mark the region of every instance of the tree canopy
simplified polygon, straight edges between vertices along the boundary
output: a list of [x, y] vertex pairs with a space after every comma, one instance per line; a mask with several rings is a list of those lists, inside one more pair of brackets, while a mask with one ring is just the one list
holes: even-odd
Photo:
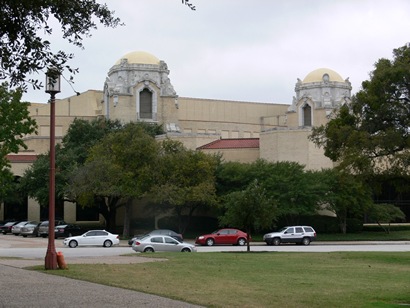
[[[193, 214], [200, 207], [205, 208], [216, 204], [215, 171], [219, 163], [219, 157], [209, 155], [202, 152], [186, 149], [181, 142], [167, 139], [161, 142], [161, 150], [157, 161], [151, 171], [151, 179], [152, 183], [149, 196], [158, 206], [162, 210], [170, 210], [177, 216], [179, 232], [183, 233], [188, 225]], [[187, 221], [183, 221], [183, 216], [187, 217]]]
[[[158, 145], [154, 138], [144, 130], [144, 125], [140, 123], [130, 123], [125, 125], [122, 129], [114, 131], [103, 138], [91, 148], [85, 164], [72, 173], [69, 187], [70, 193], [83, 206], [98, 206], [99, 211], [104, 217], [106, 221], [106, 225], [108, 229], [115, 228], [116, 212], [119, 207], [129, 205], [131, 200], [141, 198], [150, 187], [143, 179], [147, 178], [152, 163], [155, 162], [158, 154]], [[129, 223], [124, 223], [124, 228], [128, 228]], [[125, 219], [129, 219], [129, 215], [125, 215]], [[125, 235], [128, 229], [125, 229]]]
[[323, 208], [333, 212], [337, 217], [339, 224], [340, 230], [343, 234], [347, 232], [347, 222], [348, 218], [357, 218], [362, 219], [367, 209], [371, 207], [372, 203], [371, 192], [368, 186], [356, 176], [334, 168], [332, 169], [325, 169], [321, 171], [317, 179], [323, 186], [324, 190], [320, 200]]
[[[0, 73], [0, 79], [9, 79], [11, 87], [27, 88], [27, 83], [31, 83], [34, 88], [40, 88], [42, 84], [37, 79], [27, 76], [52, 66], [62, 72], [65, 67], [72, 75], [78, 70], [68, 65], [69, 60], [73, 58], [74, 54], [68, 54], [61, 50], [53, 52], [51, 42], [43, 37], [50, 37], [57, 32], [51, 25], [52, 19], [57, 20], [60, 27], [62, 37], [75, 46], [83, 48], [83, 39], [90, 36], [93, 30], [97, 29], [97, 22], [107, 27], [116, 27], [121, 24], [119, 18], [114, 16], [114, 12], [109, 10], [105, 4], [100, 4], [93, 0], [52, 1], [46, 0], [22, 0], [18, 1], [12, 0], [4, 0], [0, 8], [0, 60], [1, 64]], [[69, 77], [72, 81], [73, 76]]]
[[390, 225], [392, 222], [405, 221], [405, 214], [401, 211], [399, 207], [397, 207], [392, 204], [386, 204], [381, 203], [377, 204], [373, 204], [370, 208], [368, 214], [369, 219], [377, 223], [386, 233], [390, 233]]
[[[55, 173], [56, 196], [57, 200], [65, 201], [63, 200], [75, 201], [68, 196], [67, 192], [69, 184], [69, 175], [85, 163], [89, 149], [106, 135], [111, 132], [119, 129], [123, 126], [119, 121], [115, 121], [103, 119], [97, 119], [90, 121], [79, 119], [75, 119], [71, 124], [61, 143], [56, 145], [56, 175]], [[38, 155], [37, 159], [25, 172], [21, 180], [21, 189], [27, 192], [29, 197], [33, 198], [39, 202], [41, 206], [47, 206], [49, 197], [49, 153]]]
[[247, 251], [250, 251], [250, 235], [252, 230], [259, 230], [271, 227], [277, 215], [276, 202], [268, 194], [265, 188], [261, 187], [258, 182], [258, 180], [253, 180], [244, 190], [232, 192], [225, 196], [222, 205], [224, 209], [224, 213], [220, 218], [220, 223], [223, 225], [227, 225], [246, 230], [247, 234]]
[[22, 149], [26, 149], [27, 147], [22, 139], [25, 135], [34, 133], [37, 127], [36, 122], [29, 116], [28, 103], [21, 102], [22, 92], [19, 90], [9, 90], [7, 82], [0, 85], [0, 181], [1, 185], [0, 192], [0, 201], [4, 196], [9, 186], [13, 182], [13, 177], [10, 171], [10, 165], [7, 159], [7, 155], [11, 153], [17, 153]]
[[319, 181], [315, 180], [315, 173], [310, 171], [305, 171], [303, 165], [293, 162], [270, 162], [263, 160], [259, 160], [249, 164], [234, 162], [223, 163], [218, 169], [217, 174], [217, 186], [219, 195], [223, 196], [233, 192], [245, 190], [254, 180], [257, 180], [259, 185], [266, 189], [267, 193], [277, 203], [277, 216], [286, 221], [287, 224], [296, 224], [302, 215], [312, 215], [316, 213], [323, 187], [321, 185]]

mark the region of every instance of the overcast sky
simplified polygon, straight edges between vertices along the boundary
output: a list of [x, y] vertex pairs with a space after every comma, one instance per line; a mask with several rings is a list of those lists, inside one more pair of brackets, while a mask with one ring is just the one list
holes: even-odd
[[[75, 91], [83, 92], [89, 89], [102, 90], [109, 69], [125, 54], [132, 51], [146, 51], [167, 63], [170, 70], [170, 80], [179, 96], [188, 97], [291, 104], [297, 78], [303, 79], [309, 72], [322, 67], [330, 68], [351, 81], [354, 93], [360, 89], [361, 82], [368, 79], [376, 61], [381, 58], [392, 58], [392, 50], [410, 42], [410, 0], [190, 0], [196, 7], [196, 11], [192, 11], [179, 0], [116, 0], [106, 3], [126, 25], [113, 29], [100, 26], [93, 36], [84, 40], [85, 50], [73, 47], [59, 38], [58, 28], [52, 39], [55, 48], [75, 53], [75, 58], [71, 63], [71, 67], [78, 67], [80, 71], [75, 77]], [[42, 89], [24, 94], [23, 99], [32, 102], [45, 102], [50, 98]], [[75, 94], [67, 82], [62, 82], [63, 91], [56, 98], [64, 98]], [[38, 75], [41, 80], [45, 77]]]

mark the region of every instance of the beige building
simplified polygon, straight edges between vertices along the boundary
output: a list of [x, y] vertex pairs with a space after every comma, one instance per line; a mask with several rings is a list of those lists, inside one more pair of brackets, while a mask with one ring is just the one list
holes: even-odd
[[[191, 98], [178, 95], [169, 78], [169, 69], [165, 62], [146, 52], [132, 52], [121, 57], [109, 70], [102, 91], [90, 90], [75, 96], [56, 100], [56, 141], [61, 140], [74, 118], [91, 119], [102, 116], [108, 119], [117, 119], [123, 122], [137, 121], [154, 122], [163, 125], [167, 133], [158, 139], [167, 137], [181, 141], [187, 148], [200, 150], [209, 153], [221, 153], [226, 161], [250, 162], [260, 158], [270, 161], [294, 161], [305, 165], [309, 169], [319, 169], [323, 167], [332, 167], [332, 162], [323, 155], [323, 151], [307, 140], [312, 126], [326, 123], [333, 111], [343, 104], [349, 103], [351, 94], [351, 84], [334, 71], [322, 68], [312, 71], [302, 80], [298, 79], [295, 88], [295, 96], [290, 104], [277, 104]], [[28, 150], [8, 157], [12, 163], [12, 170], [16, 176], [21, 176], [26, 168], [33, 162], [38, 154], [47, 152], [49, 148], [50, 125], [48, 104], [31, 103], [30, 114], [38, 123], [38, 134], [24, 137]], [[79, 208], [68, 202], [60, 212], [65, 220], [71, 222], [83, 220], [78, 213]], [[29, 199], [26, 206], [27, 218], [31, 220], [39, 220], [43, 218], [42, 210], [36, 202]], [[0, 220], [11, 218], [12, 211], [4, 203], [0, 209]]]

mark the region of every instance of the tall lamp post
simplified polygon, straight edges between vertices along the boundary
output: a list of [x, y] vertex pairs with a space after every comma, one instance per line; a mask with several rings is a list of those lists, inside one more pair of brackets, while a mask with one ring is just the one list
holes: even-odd
[[46, 76], [45, 92], [50, 94], [50, 143], [50, 160], [49, 183], [49, 223], [48, 242], [48, 246], [45, 258], [45, 270], [53, 270], [57, 269], [57, 256], [55, 246], [55, 95], [60, 92], [60, 73], [56, 68], [52, 68], [47, 71]]

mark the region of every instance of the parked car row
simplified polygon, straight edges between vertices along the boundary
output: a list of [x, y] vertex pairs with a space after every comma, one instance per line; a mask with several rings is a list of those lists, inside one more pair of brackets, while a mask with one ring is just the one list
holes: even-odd
[[[57, 220], [55, 228], [55, 238], [64, 237], [63, 244], [71, 248], [74, 248], [78, 246], [95, 246], [110, 247], [114, 245], [118, 245], [120, 242], [118, 234], [113, 234], [104, 230], [91, 230], [84, 233], [84, 231], [79, 225], [73, 224], [68, 224], [63, 221]], [[17, 235], [22, 235], [23, 237], [32, 236], [36, 236], [47, 237], [49, 232], [48, 233], [49, 222], [47, 221], [39, 223], [34, 221], [24, 221], [20, 222], [8, 222], [0, 226], [1, 232], [5, 234], [10, 233]]]
[[[182, 236], [171, 230], [155, 230], [143, 236], [137, 236], [130, 240], [129, 243], [134, 251], [139, 252], [171, 251], [192, 252], [196, 251], [195, 246], [191, 244], [182, 241]], [[282, 243], [294, 243], [298, 244], [309, 245], [312, 241], [316, 240], [316, 232], [311, 226], [288, 226], [278, 231], [265, 234], [263, 238], [267, 245], [278, 245]], [[232, 228], [222, 228], [211, 233], [198, 236], [195, 240], [196, 245], [204, 245], [208, 246], [219, 245], [237, 245], [242, 246], [247, 244], [247, 242], [252, 240], [250, 235], [240, 230]]]
[[[154, 230], [144, 235], [135, 236], [129, 241], [129, 245], [131, 245], [133, 250], [137, 252], [147, 252], [164, 251], [168, 252], [172, 251], [177, 252], [196, 252], [196, 246], [192, 244], [184, 242], [182, 235], [167, 229], [160, 229], [158, 230]], [[251, 237], [241, 230], [230, 228], [225, 228], [214, 231], [214, 233], [198, 236], [195, 241], [195, 245], [205, 245], [209, 246], [216, 245], [238, 245], [242, 246], [246, 244], [248, 240], [250, 241]]]
[[[38, 222], [36, 221], [13, 221], [7, 222], [4, 225], [0, 226], [0, 232], [4, 234], [13, 234], [17, 236], [20, 235], [24, 237], [30, 236], [34, 237], [38, 237], [40, 236], [44, 238], [48, 237], [49, 231], [49, 221]], [[82, 229], [80, 225], [74, 224], [68, 224], [62, 220], [55, 220], [55, 238], [65, 237], [69, 237], [82, 234], [87, 230]]]
[[[134, 251], [139, 252], [171, 251], [190, 252], [196, 252], [196, 246], [183, 241], [182, 235], [167, 229], [158, 229], [150, 232], [144, 235], [134, 236], [128, 243]], [[65, 237], [63, 244], [71, 248], [79, 246], [98, 246], [109, 247], [120, 244], [119, 234], [113, 234], [104, 230], [91, 230], [84, 233], [80, 226], [73, 224], [65, 224], [55, 226], [55, 237]], [[268, 245], [278, 245], [282, 243], [292, 243], [308, 245], [316, 239], [316, 233], [312, 226], [287, 226], [276, 232], [271, 232], [264, 235], [262, 240]], [[250, 235], [240, 230], [232, 228], [222, 228], [211, 233], [198, 236], [195, 240], [196, 245], [212, 246], [215, 245], [236, 245], [243, 246], [252, 240]], [[48, 221], [40, 223], [33, 221], [25, 221], [21, 222], [9, 222], [1, 226], [1, 232], [5, 234], [10, 233], [17, 235], [21, 235], [25, 237], [29, 235], [36, 236], [44, 236], [48, 230]], [[61, 223], [61, 221], [56, 221], [56, 223]], [[47, 225], [47, 231], [44, 229]]]

